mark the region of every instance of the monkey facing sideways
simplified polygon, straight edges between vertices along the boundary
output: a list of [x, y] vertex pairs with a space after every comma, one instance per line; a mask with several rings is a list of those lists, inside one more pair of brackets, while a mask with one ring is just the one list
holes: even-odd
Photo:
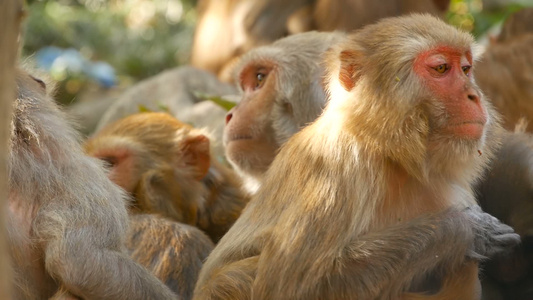
[[321, 64], [325, 51], [345, 38], [345, 34], [337, 32], [331, 33], [308, 32], [287, 37], [272, 44], [254, 49], [244, 55], [236, 68], [236, 77], [242, 96], [241, 101], [227, 113], [223, 140], [227, 159], [236, 171], [243, 178], [245, 189], [252, 193], [256, 192], [264, 174], [272, 162], [280, 146], [304, 126], [313, 121], [322, 111], [327, 100], [323, 86], [325, 70]]
[[125, 196], [121, 189], [108, 179], [100, 162], [83, 154], [78, 136], [46, 92], [44, 83], [19, 70], [17, 74], [18, 98], [14, 101], [9, 162], [8, 233], [12, 265], [14, 273], [14, 299], [42, 299], [51, 297], [62, 287], [61, 294], [86, 299], [176, 299], [175, 295], [161, 282], [141, 266], [131, 260], [124, 251], [124, 238], [127, 228], [128, 217], [125, 205]]
[[211, 157], [209, 139], [199, 130], [180, 122], [166, 113], [139, 113], [117, 121], [107, 126], [86, 142], [85, 149], [88, 154], [108, 162], [110, 168], [109, 177], [134, 197], [132, 212], [157, 213], [176, 221], [195, 226], [203, 230], [216, 243], [233, 224], [248, 201], [248, 195], [241, 191], [241, 182], [231, 169], [225, 167]]
[[292, 137], [282, 148], [267, 173], [263, 184], [236, 222], [215, 248], [204, 265], [195, 289], [195, 299], [362, 299], [479, 299], [478, 260], [505, 250], [519, 242], [519, 237], [507, 226], [478, 209], [470, 186], [479, 176], [492, 154], [495, 133], [499, 128], [495, 114], [478, 89], [470, 72], [477, 53], [471, 36], [427, 15], [413, 15], [408, 17], [386, 19], [357, 32], [331, 52], [328, 60], [330, 101], [322, 115], [313, 123]]

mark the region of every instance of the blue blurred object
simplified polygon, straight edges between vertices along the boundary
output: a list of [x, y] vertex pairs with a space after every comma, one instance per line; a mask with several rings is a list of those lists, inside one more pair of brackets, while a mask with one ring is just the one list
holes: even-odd
[[108, 63], [102, 62], [95, 62], [90, 66], [88, 71], [89, 76], [97, 81], [101, 85], [107, 88], [114, 86], [116, 83], [116, 77], [113, 69]]
[[99, 61], [95, 62], [90, 61], [84, 57], [79, 51], [73, 48], [63, 49], [56, 47], [51, 46], [40, 49], [35, 55], [36, 61], [39, 67], [44, 69], [53, 74], [72, 74], [70, 75], [82, 74], [95, 81], [103, 87], [108, 88], [116, 85], [116, 76], [113, 67], [107, 63]]

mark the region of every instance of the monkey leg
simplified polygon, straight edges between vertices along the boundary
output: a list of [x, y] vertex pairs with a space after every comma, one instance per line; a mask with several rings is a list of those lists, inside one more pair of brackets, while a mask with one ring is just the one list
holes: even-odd
[[212, 300], [219, 299], [224, 300], [228, 299], [237, 300], [247, 300], [251, 299], [252, 291], [252, 286], [256, 275], [259, 256], [253, 256], [227, 265], [214, 272], [212, 277], [204, 287], [195, 289], [194, 299], [207, 299]]
[[481, 299], [481, 287], [478, 275], [479, 270], [478, 263], [473, 261], [467, 262], [451, 274], [446, 277], [442, 287], [438, 293], [431, 295], [426, 295], [418, 293], [407, 293], [403, 294], [401, 300], [477, 300]]

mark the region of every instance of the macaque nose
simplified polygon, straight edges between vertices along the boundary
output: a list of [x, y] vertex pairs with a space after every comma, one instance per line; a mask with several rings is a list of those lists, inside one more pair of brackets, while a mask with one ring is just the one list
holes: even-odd
[[227, 113], [225, 119], [225, 120], [226, 126], [232, 118], [233, 114], [232, 115], [232, 111], [231, 111]]
[[468, 99], [476, 103], [479, 103], [480, 102], [480, 98], [477, 92], [473, 91], [471, 91], [470, 93], [469, 91], [467, 98], [468, 96]]

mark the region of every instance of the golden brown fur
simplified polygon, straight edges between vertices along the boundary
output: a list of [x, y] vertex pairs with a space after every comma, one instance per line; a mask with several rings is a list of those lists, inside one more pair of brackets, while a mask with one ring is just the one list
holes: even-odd
[[166, 216], [176, 221], [199, 227], [209, 235], [214, 242], [218, 241], [238, 217], [248, 201], [248, 197], [240, 190], [240, 182], [234, 173], [211, 157], [209, 139], [200, 131], [180, 122], [168, 114], [162, 113], [142, 113], [127, 117], [107, 126], [86, 142], [85, 148], [88, 154], [110, 162], [109, 176], [112, 180], [132, 194], [135, 200], [131, 210], [135, 212], [156, 213]]
[[[479, 287], [477, 263], [480, 256], [491, 254], [502, 242], [514, 245], [519, 241], [511, 229], [475, 208], [463, 209], [475, 203], [470, 184], [479, 176], [492, 152], [494, 132], [498, 126], [491, 108], [483, 99], [482, 104], [490, 117], [480, 140], [461, 140], [439, 134], [441, 124], [446, 122], [446, 115], [436, 113], [440, 107], [428, 105], [440, 97], [431, 93], [413, 71], [413, 62], [421, 52], [444, 45], [455, 49], [472, 50], [473, 38], [430, 16], [415, 15], [408, 17], [388, 19], [367, 27], [336, 48], [327, 63], [331, 69], [329, 86], [331, 93], [330, 101], [323, 114], [313, 123], [292, 137], [281, 149], [267, 173], [263, 185], [235, 224], [212, 252], [202, 270], [195, 291], [195, 299], [479, 299]], [[476, 86], [470, 81], [469, 88]]]
[[130, 225], [125, 244], [129, 254], [132, 259], [146, 268], [150, 271], [182, 299], [191, 299], [196, 281], [203, 263], [214, 246], [211, 240], [205, 234], [195, 227], [190, 226], [172, 221], [156, 215], [135, 214], [130, 216]]
[[14, 299], [47, 299], [56, 293], [59, 286], [63, 287], [62, 293], [86, 299], [172, 299], [176, 297], [168, 288], [145, 269], [131, 260], [124, 252], [124, 238], [128, 225], [125, 194], [107, 178], [100, 162], [83, 154], [78, 135], [46, 92], [44, 83], [30, 76], [23, 71], [17, 71], [18, 96], [15, 100], [11, 131], [9, 166], [8, 232], [14, 276]]

